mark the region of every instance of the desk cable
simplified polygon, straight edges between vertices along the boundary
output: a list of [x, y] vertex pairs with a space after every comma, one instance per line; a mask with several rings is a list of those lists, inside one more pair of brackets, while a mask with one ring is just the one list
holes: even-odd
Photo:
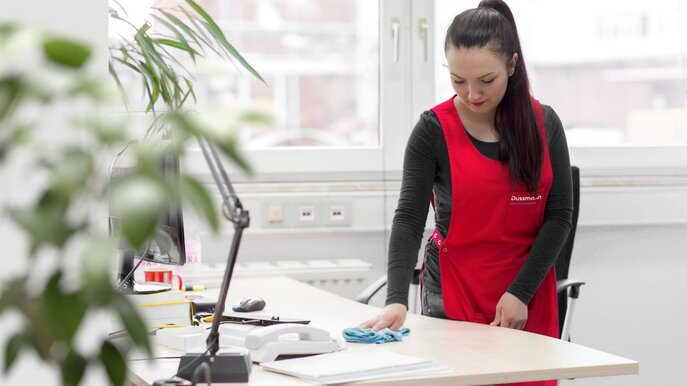
[[150, 242], [148, 242], [144, 251], [140, 256], [140, 258], [138, 262], [129, 272], [120, 282], [116, 290], [120, 290], [126, 285], [127, 281], [134, 273], [138, 268], [144, 260], [144, 258], [147, 254], [150, 248]]

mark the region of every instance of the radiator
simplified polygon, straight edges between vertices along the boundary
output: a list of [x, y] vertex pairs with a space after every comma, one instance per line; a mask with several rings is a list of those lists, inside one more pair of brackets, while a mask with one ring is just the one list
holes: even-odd
[[[359, 259], [327, 259], [323, 260], [288, 260], [261, 262], [239, 262], [234, 266], [233, 278], [276, 276], [286, 276], [324, 290], [352, 299], [362, 290], [369, 279], [371, 264]], [[184, 284], [203, 284], [209, 287], [220, 287], [226, 264], [204, 264], [202, 265], [186, 265], [178, 269], [184, 280]]]

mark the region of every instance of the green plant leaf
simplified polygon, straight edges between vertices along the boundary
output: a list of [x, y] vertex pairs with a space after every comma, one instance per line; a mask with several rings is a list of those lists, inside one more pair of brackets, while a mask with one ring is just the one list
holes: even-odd
[[154, 138], [154, 135], [164, 131], [165, 127], [164, 120], [165, 122], [168, 112], [161, 112], [163, 113], [155, 114], [154, 119], [149, 125], [144, 136], [147, 139]]
[[107, 92], [102, 86], [101, 80], [90, 77], [83, 77], [75, 82], [68, 92], [68, 96], [84, 96], [89, 98], [94, 101], [106, 101], [107, 96]]
[[46, 319], [50, 320], [57, 337], [66, 342], [71, 343], [84, 317], [88, 308], [88, 304], [84, 300], [79, 292], [63, 294], [58, 300], [50, 304], [45, 304], [43, 315]]
[[168, 206], [169, 194], [159, 181], [152, 178], [141, 176], [137, 176], [132, 178], [128, 178], [114, 185], [112, 192], [112, 207], [115, 214], [119, 219], [121, 233], [132, 247], [136, 249], [140, 248], [154, 235], [159, 217]]
[[18, 356], [21, 350], [29, 341], [24, 333], [20, 332], [12, 336], [7, 342], [5, 348], [4, 373], [6, 374], [10, 369], [14, 363]]
[[220, 28], [205, 10], [194, 1], [192, 0], [185, 0], [203, 19], [208, 30], [219, 43], [247, 70], [263, 83], [267, 84], [262, 77], [243, 57], [229, 42]]
[[98, 116], [91, 118], [79, 119], [74, 121], [74, 126], [85, 129], [94, 134], [101, 144], [119, 144], [127, 141], [127, 137], [125, 133], [125, 120], [110, 117]]
[[74, 351], [70, 351], [66, 358], [60, 363], [61, 373], [63, 386], [78, 386], [85, 372], [86, 366], [88, 365], [88, 361], [82, 356]]
[[155, 104], [158, 100], [160, 96], [160, 88], [156, 85], [160, 82], [155, 82], [154, 86], [151, 89], [151, 93], [149, 96], [149, 103], [147, 108], [147, 112], [153, 109]]
[[193, 59], [195, 59], [194, 55], [196, 55], [199, 53], [183, 42], [181, 42], [169, 39], [158, 38], [160, 39], [153, 39], [154, 43], [165, 45], [179, 49], [188, 52]]
[[213, 231], [219, 231], [219, 217], [211, 197], [200, 181], [188, 175], [183, 175], [181, 179], [181, 189], [183, 197], [187, 199], [196, 210], [204, 216], [207, 221], [211, 226]]
[[81, 68], [91, 55], [91, 49], [86, 45], [70, 40], [54, 37], [52, 38], [46, 38], [43, 44], [43, 50], [47, 57], [52, 61], [61, 65], [73, 68]]
[[[191, 47], [189, 43], [184, 36], [175, 25], [164, 18], [154, 14], [153, 17], [165, 26], [174, 33], [178, 40], [179, 41], [173, 41], [174, 43], [172, 46], [181, 50], [186, 51], [194, 62], [195, 64], [195, 56], [200, 55], [197, 51]], [[174, 45], [175, 44], [179, 44], [179, 46]]]
[[116, 250], [116, 244], [115, 240], [107, 235], [96, 232], [92, 232], [86, 235], [86, 241], [82, 251], [82, 255], [80, 267], [81, 275], [84, 284], [79, 290], [87, 301], [92, 304], [105, 303], [109, 302], [110, 292], [114, 291], [110, 279], [112, 258], [115, 254]]
[[0, 162], [2, 162], [11, 150], [19, 149], [19, 146], [27, 144], [35, 127], [35, 123], [29, 122], [23, 122], [21, 123], [11, 124], [4, 127], [6, 137], [0, 140]]
[[24, 87], [22, 85], [22, 78], [17, 75], [11, 75], [0, 78], [0, 121], [5, 121], [5, 117], [9, 116], [14, 107], [17, 106], [21, 98]]
[[120, 79], [118, 74], [115, 69], [112, 60], [112, 56], [108, 64], [108, 70], [110, 75], [114, 81], [122, 99], [122, 103], [124, 104], [126, 110], [129, 111], [129, 104], [126, 91], [125, 91], [122, 83]]
[[104, 341], [101, 347], [100, 355], [100, 359], [104, 366], [110, 380], [113, 386], [119, 386], [123, 385], [126, 379], [126, 362], [121, 352], [111, 343], [107, 341]]
[[3, 287], [0, 296], [0, 315], [9, 307], [13, 306], [23, 297], [27, 296], [26, 285], [28, 279], [28, 275], [24, 274], [12, 278], [3, 282]]
[[45, 244], [62, 248], [73, 235], [84, 227], [84, 224], [72, 224], [66, 214], [69, 206], [70, 197], [65, 195], [58, 189], [54, 187], [49, 187], [42, 195], [38, 203], [32, 207], [10, 209], [9, 213], [11, 218], [30, 235], [30, 250], [31, 256], [35, 255], [39, 247]]
[[225, 137], [216, 138], [214, 141], [221, 151], [233, 161], [246, 172], [251, 175], [252, 169], [238, 149], [235, 138], [232, 136], [223, 136]]
[[188, 11], [186, 8], [179, 6], [178, 9], [187, 16], [188, 20], [193, 26], [193, 30], [195, 34], [198, 38], [202, 39], [206, 46], [210, 48], [219, 55], [222, 53], [216, 49], [212, 43], [212, 39], [205, 33], [203, 27], [198, 20], [198, 16]]
[[179, 78], [175, 76], [171, 78], [172, 83], [173, 87], [173, 99], [177, 108], [181, 108], [182, 106], [180, 102], [182, 94], [182, 90], [180, 85], [179, 82]]
[[185, 83], [186, 81], [187, 87], [187, 93], [182, 100], [181, 103], [184, 104], [189, 95], [191, 96], [193, 101], [195, 102], [197, 100], [193, 85], [189, 79], [184, 78]]
[[159, 94], [159, 89], [158, 85], [159, 81], [158, 77], [148, 65], [144, 62], [140, 61], [135, 61], [141, 70], [141, 72], [144, 76], [142, 78], [144, 89], [148, 96], [149, 103], [145, 112], [154, 111], [154, 102], [157, 101]]
[[62, 275], [58, 270], [50, 279], [43, 291], [40, 312], [41, 320], [50, 324], [50, 329], [56, 338], [70, 345], [75, 334], [79, 327], [89, 306], [79, 292], [66, 292], [61, 288], [60, 283]]
[[142, 54], [147, 64], [152, 68], [154, 63], [161, 72], [168, 76], [174, 76], [174, 72], [165, 61], [160, 54], [155, 48], [154, 44], [151, 38], [146, 32], [150, 29], [150, 25], [146, 23], [144, 26], [139, 29], [134, 38], [139, 45]]
[[52, 175], [54, 187], [66, 196], [71, 196], [84, 189], [87, 185], [93, 174], [93, 161], [91, 153], [83, 149], [74, 147], [65, 151], [59, 163], [55, 165]]
[[256, 110], [246, 111], [241, 113], [238, 118], [239, 122], [268, 124], [272, 123], [272, 117], [264, 112]]
[[143, 348], [150, 357], [152, 354], [152, 349], [148, 335], [148, 331], [146, 326], [136, 309], [124, 295], [120, 293], [113, 293], [112, 299], [112, 303], [118, 314], [120, 320], [124, 326], [129, 336], [137, 347]]
[[110, 17], [117, 19], [121, 19], [120, 18], [117, 11], [114, 8], [110, 7], [109, 6], [108, 12]]
[[[159, 167], [161, 159], [166, 153], [175, 151], [171, 141], [163, 139], [159, 137], [152, 137], [140, 142], [135, 143], [132, 150], [136, 156], [137, 162], [136, 170], [138, 174], [146, 178], [154, 179], [152, 181], [158, 184], [166, 190], [165, 180], [159, 174]], [[164, 117], [166, 113], [160, 114]], [[156, 120], [158, 123], [162, 118]]]
[[[164, 62], [169, 61], [175, 63], [179, 68], [178, 72], [182, 72], [182, 70], [188, 72], [185, 65], [179, 61], [179, 59], [168, 50], [170, 46], [166, 44], [161, 44], [156, 40], [163, 39], [171, 40], [166, 37], [164, 38], [151, 38], [151, 42], [156, 49], [160, 51], [160, 56]], [[171, 71], [171, 76], [177, 76], [177, 71]]]
[[173, 100], [168, 88], [167, 81], [164, 76], [163, 74], [160, 79], [159, 86], [160, 92], [163, 99], [167, 104], [169, 106], [173, 106]]
[[0, 23], [0, 41], [8, 38], [18, 31], [20, 29], [19, 28], [16, 24], [4, 21], [3, 23]]
[[[174, 15], [166, 11], [161, 9], [156, 9], [169, 20], [195, 42], [198, 47], [202, 50], [204, 45], [214, 50], [212, 46], [209, 41], [207, 41], [201, 36], [194, 31], [189, 26]], [[200, 44], [202, 40], [203, 44]]]
[[169, 114], [167, 118], [178, 129], [192, 136], [199, 136], [214, 144], [228, 157], [245, 171], [250, 174], [252, 171], [250, 166], [238, 149], [234, 135], [228, 130], [212, 130], [201, 123], [194, 117], [179, 113], [174, 114]]
[[128, 67], [134, 71], [138, 73], [142, 74], [142, 70], [132, 64], [127, 60], [124, 58], [112, 57], [113, 59], [114, 60]]

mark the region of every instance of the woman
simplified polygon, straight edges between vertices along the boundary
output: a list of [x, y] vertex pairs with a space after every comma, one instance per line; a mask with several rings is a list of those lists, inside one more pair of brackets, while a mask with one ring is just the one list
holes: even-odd
[[[482, 323], [558, 337], [555, 277], [552, 266], [571, 228], [572, 204], [572, 187], [569, 157], [562, 124], [553, 110], [530, 97], [528, 78], [512, 13], [502, 0], [484, 0], [477, 8], [463, 12], [454, 19], [446, 34], [445, 52], [455, 96], [423, 113], [410, 138], [406, 149], [401, 193], [393, 223], [389, 249], [387, 305], [379, 315], [361, 325], [376, 330], [388, 327], [395, 330], [402, 326], [406, 317], [409, 285], [416, 262], [430, 199], [435, 206], [435, 230], [427, 244], [422, 274], [422, 313], [430, 316]], [[535, 384], [556, 384], [552, 381]]]

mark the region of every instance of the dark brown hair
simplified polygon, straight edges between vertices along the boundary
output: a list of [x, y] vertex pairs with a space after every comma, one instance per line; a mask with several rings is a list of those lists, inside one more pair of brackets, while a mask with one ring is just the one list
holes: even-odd
[[502, 56], [509, 67], [514, 53], [519, 54], [513, 75], [509, 77], [505, 94], [496, 111], [495, 122], [496, 131], [500, 138], [500, 159], [508, 164], [511, 184], [522, 183], [531, 193], [536, 193], [541, 175], [541, 167], [543, 160], [543, 142], [532, 107], [530, 97], [530, 87], [516, 26], [512, 13], [506, 3], [500, 0], [482, 0], [477, 8], [468, 10], [456, 16], [447, 31], [445, 42], [445, 50], [452, 46], [456, 48], [481, 48], [485, 47]]

